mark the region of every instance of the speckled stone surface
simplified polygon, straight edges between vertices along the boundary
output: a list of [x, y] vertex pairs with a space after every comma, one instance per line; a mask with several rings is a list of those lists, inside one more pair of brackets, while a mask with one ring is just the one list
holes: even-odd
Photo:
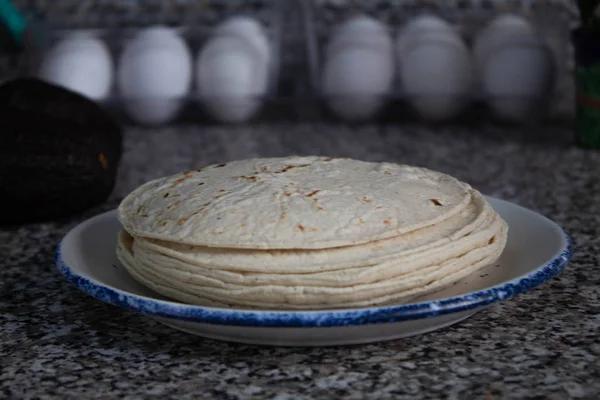
[[[1, 229], [0, 239], [0, 398], [91, 398], [114, 399], [128, 398], [229, 399], [264, 398], [288, 399], [323, 398], [425, 399], [430, 398], [476, 399], [527, 398], [535, 399], [598, 398], [600, 394], [600, 234], [600, 152], [583, 150], [571, 145], [569, 127], [513, 128], [486, 126], [431, 128], [420, 126], [366, 126], [353, 128], [323, 124], [260, 124], [248, 127], [189, 127], [154, 129], [128, 128], [118, 187], [108, 203], [67, 220]], [[447, 172], [472, 183], [479, 190], [543, 212], [563, 226], [574, 238], [576, 254], [570, 266], [560, 276], [534, 290], [494, 306], [453, 327], [417, 337], [378, 344], [331, 348], [273, 348], [223, 343], [175, 331], [148, 318], [93, 300], [65, 282], [56, 270], [53, 259], [54, 246], [71, 227], [88, 217], [115, 207], [123, 195], [148, 179], [210, 163], [254, 156], [278, 156], [293, 154], [322, 154], [417, 164]]]

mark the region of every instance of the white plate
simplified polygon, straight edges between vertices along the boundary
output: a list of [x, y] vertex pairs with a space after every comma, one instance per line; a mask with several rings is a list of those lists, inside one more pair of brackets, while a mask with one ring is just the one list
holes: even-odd
[[572, 254], [572, 245], [569, 238], [557, 224], [534, 212], [503, 200], [488, 198], [493, 207], [509, 224], [508, 243], [498, 263], [475, 273], [449, 288], [423, 297], [418, 302], [391, 306], [356, 309], [317, 311], [261, 311], [213, 308], [189, 305], [170, 300], [137, 283], [120, 264], [115, 254], [117, 233], [121, 229], [114, 210], [87, 220], [70, 231], [57, 247], [56, 262], [61, 273], [85, 293], [110, 304], [149, 315], [171, 327], [198, 335], [223, 340], [256, 344], [299, 346], [337, 345], [374, 342], [405, 337], [435, 330], [456, 323], [481, 310], [490, 304], [507, 298], [536, 286], [558, 274], [567, 264]]

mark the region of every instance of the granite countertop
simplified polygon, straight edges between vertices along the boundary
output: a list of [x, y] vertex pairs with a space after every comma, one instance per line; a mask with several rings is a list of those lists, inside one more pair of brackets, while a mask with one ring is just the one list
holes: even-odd
[[[236, 399], [255, 398], [295, 399], [300, 398], [485, 398], [594, 399], [600, 397], [600, 270], [598, 266], [600, 211], [600, 153], [571, 146], [567, 127], [505, 128], [491, 126], [430, 128], [419, 126], [366, 126], [353, 128], [323, 124], [261, 124], [243, 127], [189, 127], [154, 129], [131, 128], [126, 131], [125, 152], [115, 193], [106, 204], [68, 220], [0, 229], [0, 398], [177, 398], [181, 399], [212, 398]], [[495, 305], [465, 321], [442, 331], [385, 343], [332, 348], [274, 348], [225, 343], [178, 332], [151, 319], [94, 300], [67, 283], [56, 270], [53, 258], [54, 246], [68, 230], [83, 219], [115, 207], [124, 194], [148, 179], [210, 163], [254, 156], [275, 156], [293, 154], [322, 154], [418, 164], [447, 172], [472, 183], [478, 189], [542, 212], [561, 224], [574, 239], [576, 251], [572, 264], [560, 276], [534, 290]]]

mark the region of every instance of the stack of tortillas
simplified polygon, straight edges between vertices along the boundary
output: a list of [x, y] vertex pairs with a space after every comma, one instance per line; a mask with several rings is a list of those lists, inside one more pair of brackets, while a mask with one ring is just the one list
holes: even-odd
[[119, 218], [124, 228], [119, 234], [118, 255], [124, 266], [137, 281], [163, 295], [187, 303], [210, 306], [263, 309], [323, 309], [395, 304], [444, 288], [498, 259], [506, 243], [507, 225], [476, 190], [450, 176], [422, 168], [386, 163], [371, 163], [354, 160], [320, 157], [290, 157], [245, 160], [211, 166], [152, 181], [141, 186], [125, 198], [119, 208]]

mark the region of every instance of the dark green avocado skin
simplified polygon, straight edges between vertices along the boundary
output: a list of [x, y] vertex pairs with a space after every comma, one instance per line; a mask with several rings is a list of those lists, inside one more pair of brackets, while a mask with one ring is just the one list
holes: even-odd
[[98, 104], [76, 93], [33, 78], [20, 78], [0, 86], [0, 225], [16, 224], [41, 221], [70, 216], [105, 201], [113, 190], [122, 149], [122, 133], [120, 128]]

